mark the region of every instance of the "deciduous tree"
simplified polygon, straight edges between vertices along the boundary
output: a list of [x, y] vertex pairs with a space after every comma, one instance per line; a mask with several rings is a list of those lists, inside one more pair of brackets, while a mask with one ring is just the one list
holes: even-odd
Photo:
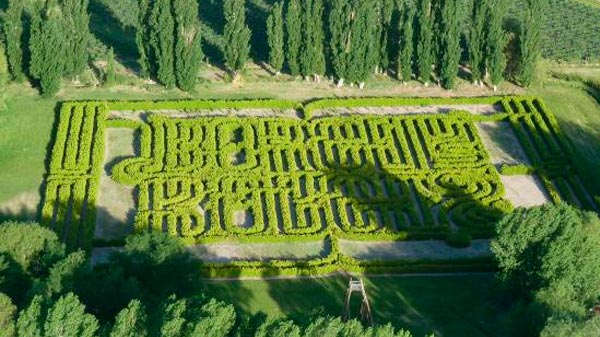
[[203, 55], [201, 47], [201, 33], [198, 15], [198, 4], [197, 0], [173, 0], [173, 11], [175, 20], [176, 34], [175, 56], [176, 76], [178, 87], [185, 91], [191, 91], [194, 87], [196, 83], [198, 71], [202, 60]]
[[300, 0], [288, 0], [285, 19], [286, 23], [286, 31], [287, 35], [286, 44], [286, 58], [288, 67], [291, 75], [296, 76], [300, 73], [300, 50], [302, 43], [302, 17]]
[[227, 42], [224, 47], [225, 62], [228, 68], [236, 75], [244, 68], [250, 53], [250, 42], [251, 32], [245, 22], [245, 0], [224, 0], [224, 15], [226, 21], [224, 31], [224, 37]]
[[399, 79], [406, 83], [410, 81], [412, 77], [414, 53], [414, 28], [416, 8], [414, 2], [411, 0], [407, 0], [402, 2], [401, 16], [399, 22], [400, 25], [399, 30], [400, 31], [399, 52], [397, 62], [397, 71]]
[[24, 2], [21, 0], [10, 0], [8, 3], [8, 7], [4, 14], [0, 17], [0, 21], [3, 21], [2, 25], [6, 44], [6, 54], [9, 68], [12, 79], [19, 82], [24, 80], [25, 78], [23, 67], [23, 47], [21, 43], [24, 25], [23, 18]]
[[267, 32], [269, 48], [269, 65], [275, 70], [278, 75], [281, 71], [283, 66], [285, 56], [284, 55], [284, 32], [283, 9], [283, 2], [279, 2], [272, 6], [271, 12], [267, 20]]
[[423, 0], [418, 1], [417, 22], [417, 33], [416, 56], [418, 72], [418, 78], [426, 85], [428, 85], [431, 78], [431, 73], [433, 61], [433, 51], [434, 47], [433, 32], [433, 26], [434, 22], [433, 17], [433, 9], [431, 0]]
[[541, 54], [541, 37], [542, 21], [544, 9], [544, 0], [527, 0], [521, 27], [520, 42], [520, 64], [518, 80], [524, 86], [531, 86], [534, 76], [536, 70], [536, 66]]

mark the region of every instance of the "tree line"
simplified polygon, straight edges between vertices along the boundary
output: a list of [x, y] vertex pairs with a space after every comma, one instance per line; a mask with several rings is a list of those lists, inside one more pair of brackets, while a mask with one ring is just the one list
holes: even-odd
[[112, 255], [107, 263], [94, 268], [84, 252], [68, 253], [54, 232], [37, 224], [9, 222], [0, 224], [0, 333], [1, 337], [172, 337], [201, 336], [312, 337], [329, 336], [364, 337], [412, 337], [408, 331], [395, 329], [390, 324], [367, 327], [357, 320], [343, 321], [338, 317], [324, 316], [310, 316], [305, 323], [301, 324], [286, 318], [241, 315], [233, 305], [201, 294], [199, 288], [201, 284], [200, 265], [177, 239], [163, 234], [148, 234], [129, 237], [123, 250]]
[[[387, 73], [404, 82], [418, 80], [427, 85], [435, 81], [448, 90], [455, 88], [461, 65], [470, 71], [470, 79], [480, 85], [485, 81], [495, 87], [507, 78], [525, 86], [532, 84], [535, 73], [535, 65], [540, 56], [541, 14], [544, 0], [526, 0], [525, 12], [515, 39], [518, 48], [507, 48], [510, 36], [504, 24], [510, 0], [372, 0], [280, 0], [269, 7], [266, 22], [269, 52], [267, 62], [277, 75], [282, 72], [319, 81], [326, 75], [335, 78], [339, 86], [349, 83], [362, 86], [372, 74]], [[2, 40], [11, 77], [16, 81], [30, 79], [38, 84], [42, 93], [49, 96], [57, 92], [63, 77], [76, 78], [86, 67], [90, 59], [89, 47], [92, 36], [90, 29], [89, 0], [46, 0], [31, 2], [8, 0], [8, 8], [1, 14], [3, 36]], [[203, 58], [201, 12], [197, 0], [141, 0], [127, 3], [135, 8], [131, 24], [135, 27], [140, 76], [153, 79], [169, 88], [176, 86], [188, 92], [194, 88]], [[246, 21], [246, 0], [224, 0], [222, 4], [223, 16], [221, 52], [224, 66], [235, 75], [240, 74], [250, 57], [252, 32]], [[508, 74], [507, 63], [509, 56], [519, 65], [517, 71]]]

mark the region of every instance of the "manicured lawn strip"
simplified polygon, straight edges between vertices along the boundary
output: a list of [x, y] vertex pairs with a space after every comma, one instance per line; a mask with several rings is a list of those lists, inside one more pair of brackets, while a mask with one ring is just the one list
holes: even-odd
[[[376, 277], [364, 277], [376, 322], [384, 322], [391, 321], [395, 326], [408, 328], [416, 336], [423, 336], [427, 333], [435, 332], [436, 336], [446, 337], [465, 336], [477, 337], [482, 336], [507, 336], [506, 332], [502, 330], [501, 317], [503, 313], [501, 307], [494, 298], [494, 276], [490, 274], [474, 274], [472, 275], [452, 275], [405, 277], [380, 276]], [[261, 313], [290, 316], [301, 321], [312, 313], [323, 311], [325, 314], [338, 315], [342, 313], [344, 296], [348, 281], [346, 276], [311, 279], [232, 281], [207, 281], [203, 286], [205, 292], [216, 298], [233, 302], [242, 313], [257, 314]], [[354, 297], [356, 307], [353, 313], [358, 314], [358, 297]]]

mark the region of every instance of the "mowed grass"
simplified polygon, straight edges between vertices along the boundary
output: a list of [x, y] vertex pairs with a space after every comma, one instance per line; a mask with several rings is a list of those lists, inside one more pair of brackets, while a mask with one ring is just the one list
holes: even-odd
[[557, 81], [548, 83], [544, 88], [532, 89], [532, 93], [541, 97], [550, 108], [557, 118], [562, 129], [575, 145], [576, 155], [575, 162], [580, 171], [584, 183], [588, 189], [597, 196], [600, 196], [600, 177], [598, 173], [600, 169], [600, 102], [586, 91], [584, 87], [572, 82]]
[[[508, 336], [507, 332], [502, 330], [503, 322], [503, 310], [494, 294], [495, 280], [493, 274], [471, 274], [469, 275], [391, 276], [368, 277], [364, 278], [374, 317], [376, 323], [391, 322], [395, 327], [408, 329], [417, 337], [432, 333], [437, 337], [451, 337]], [[325, 278], [309, 279], [233, 281], [211, 281], [204, 285], [205, 292], [219, 299], [233, 303], [241, 313], [252, 315], [268, 314], [275, 315], [286, 315], [302, 322], [309, 316], [314, 314], [340, 316], [344, 308], [345, 293], [349, 278], [344, 275]], [[360, 298], [356, 293], [353, 298], [353, 316], [359, 315]]]

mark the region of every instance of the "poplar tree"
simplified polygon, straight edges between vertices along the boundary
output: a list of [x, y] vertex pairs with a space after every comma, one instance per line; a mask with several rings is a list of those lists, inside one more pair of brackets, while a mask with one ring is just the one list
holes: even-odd
[[525, 13], [523, 17], [522, 27], [520, 37], [520, 60], [518, 80], [522, 85], [527, 87], [531, 85], [535, 74], [536, 66], [541, 54], [541, 40], [542, 18], [542, 14], [544, 10], [543, 0], [527, 0], [526, 3]]
[[91, 34], [89, 30], [89, 25], [90, 17], [88, 10], [89, 0], [62, 0], [63, 33], [66, 37], [65, 48], [63, 51], [63, 56], [65, 59], [65, 65], [64, 74], [70, 76], [75, 76], [81, 74], [84, 70], [88, 61], [88, 46]]
[[441, 13], [442, 11], [440, 26], [441, 30], [438, 34], [441, 36], [440, 71], [440, 75], [443, 87], [447, 89], [454, 89], [456, 86], [456, 80], [458, 76], [459, 66], [461, 55], [460, 37], [463, 21], [463, 12], [460, 6], [460, 0], [444, 0], [442, 6]]
[[286, 30], [287, 34], [286, 47], [286, 58], [288, 67], [291, 75], [296, 76], [300, 73], [300, 50], [302, 42], [302, 22], [300, 0], [289, 0], [288, 2], [286, 14]]
[[271, 12], [267, 20], [267, 32], [269, 48], [269, 65], [276, 71], [277, 75], [281, 72], [283, 65], [285, 56], [284, 55], [284, 33], [283, 10], [283, 2], [278, 2], [272, 7]]
[[152, 9], [149, 22], [150, 26], [150, 46], [152, 47], [155, 58], [156, 70], [156, 79], [167, 88], [175, 87], [176, 79], [174, 68], [175, 66], [174, 53], [174, 40], [175, 24], [171, 9], [171, 0], [156, 0]]
[[203, 55], [201, 47], [201, 33], [198, 14], [198, 5], [197, 0], [173, 0], [173, 11], [175, 19], [176, 32], [175, 51], [175, 60], [176, 76], [178, 87], [185, 91], [189, 91], [193, 89], [196, 83], [198, 70], [202, 60]]
[[495, 92], [498, 84], [504, 79], [504, 73], [506, 66], [506, 56], [504, 51], [507, 41], [507, 35], [503, 28], [503, 23], [504, 15], [508, 8], [508, 0], [495, 0], [489, 2], [489, 9], [487, 23], [488, 28], [487, 33], [487, 49], [486, 62], [490, 77], [490, 81], [494, 87]]
[[331, 0], [330, 3], [328, 24], [329, 22], [329, 32], [330, 36], [329, 41], [329, 52], [334, 73], [337, 77], [338, 81], [338, 87], [343, 86], [347, 73], [347, 55], [350, 50], [350, 21], [351, 5], [349, 1], [345, 0]]
[[355, 0], [353, 3], [353, 9], [354, 17], [351, 24], [351, 30], [349, 36], [350, 40], [348, 66], [348, 80], [353, 83], [358, 83], [361, 88], [364, 86], [364, 82], [372, 72], [378, 61], [378, 52], [377, 45], [375, 41], [377, 27], [376, 26], [377, 16], [379, 13], [377, 8], [370, 3], [365, 1]]
[[397, 72], [399, 79], [406, 83], [410, 81], [412, 77], [414, 50], [414, 26], [416, 9], [413, 0], [405, 0], [402, 6], [401, 17], [399, 21], [400, 27], [399, 29], [400, 33], [400, 42], [397, 64]]
[[316, 80], [319, 81], [319, 76], [325, 72], [325, 59], [323, 49], [324, 38], [323, 25], [323, 0], [302, 0], [302, 41], [300, 51], [300, 63], [301, 73], [307, 78], [313, 74]]
[[418, 24], [416, 56], [418, 69], [418, 76], [425, 85], [428, 85], [431, 77], [431, 71], [433, 60], [433, 11], [431, 0], [419, 0], [417, 19]]
[[9, 0], [7, 9], [0, 18], [3, 23], [3, 28], [6, 45], [6, 55], [11, 76], [13, 80], [20, 82], [25, 79], [23, 68], [23, 45], [22, 47], [21, 42], [23, 31], [23, 19], [24, 2], [21, 0]]
[[224, 47], [225, 63], [234, 74], [238, 76], [238, 72], [244, 68], [250, 53], [250, 41], [251, 33], [245, 22], [245, 0], [224, 0], [224, 15], [226, 21], [224, 31], [224, 38], [227, 42]]
[[396, 0], [377, 0], [375, 4], [377, 7], [378, 14], [377, 19], [377, 29], [375, 39], [377, 51], [377, 57], [376, 72], [386, 73], [389, 68], [390, 64], [390, 40], [392, 37], [393, 30], [391, 28], [391, 23], [393, 14], [396, 7]]
[[65, 66], [65, 59], [63, 55], [65, 47], [65, 36], [63, 30], [63, 19], [60, 7], [56, 1], [52, 0], [47, 2], [44, 13], [34, 13], [32, 19], [29, 46], [31, 56], [30, 65], [30, 72], [33, 77], [39, 81], [43, 97], [49, 97], [54, 95], [59, 91], [61, 79]]
[[150, 6], [149, 0], [138, 0], [139, 10], [136, 25], [136, 36], [135, 40], [138, 53], [138, 63], [140, 67], [140, 75], [143, 77], [150, 77], [152, 73], [152, 67], [149, 59], [150, 49], [149, 50], [150, 42], [149, 44], [150, 29], [148, 21], [151, 7]]
[[110, 48], [107, 55], [107, 64], [104, 81], [104, 86], [109, 87], [113, 86], [116, 83], [115, 56], [113, 48]]
[[473, 82], [482, 85], [482, 81], [486, 70], [485, 61], [487, 16], [488, 10], [488, 0], [475, 0], [473, 6], [471, 14], [471, 23], [468, 32], [468, 45], [470, 65]]

